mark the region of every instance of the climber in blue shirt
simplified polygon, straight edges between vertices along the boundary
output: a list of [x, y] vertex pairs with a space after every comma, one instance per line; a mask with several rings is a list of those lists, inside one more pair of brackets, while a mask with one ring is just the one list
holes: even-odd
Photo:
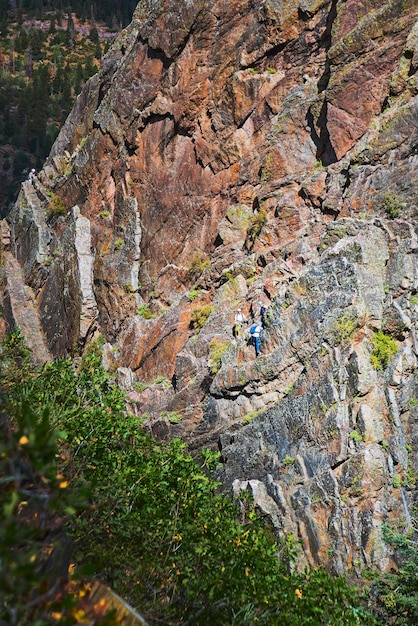
[[256, 356], [260, 355], [260, 336], [262, 332], [262, 326], [260, 322], [257, 322], [251, 326], [249, 330], [250, 339], [250, 343], [255, 347]]

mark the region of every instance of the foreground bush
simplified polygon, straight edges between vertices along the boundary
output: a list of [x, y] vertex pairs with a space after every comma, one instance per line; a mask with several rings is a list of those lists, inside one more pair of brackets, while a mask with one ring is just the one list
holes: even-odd
[[[321, 570], [300, 574], [290, 573], [286, 564], [293, 553], [278, 545], [271, 533], [263, 525], [252, 504], [244, 498], [240, 505], [218, 493], [218, 484], [211, 479], [210, 470], [216, 461], [216, 454], [204, 451], [200, 465], [191, 458], [180, 439], [163, 444], [152, 439], [142, 431], [138, 420], [125, 413], [123, 396], [101, 366], [100, 349], [90, 348], [77, 372], [70, 360], [49, 363], [39, 372], [33, 372], [17, 335], [8, 339], [3, 348], [1, 385], [8, 398], [6, 408], [18, 437], [27, 436], [34, 450], [43, 444], [31, 435], [37, 428], [46, 426], [45, 415], [47, 410], [54, 429], [47, 428], [47, 436], [58, 442], [59, 456], [39, 460], [41, 472], [44, 463], [53, 470], [58, 490], [74, 495], [89, 487], [90, 498], [81, 509], [68, 499], [58, 511], [65, 521], [74, 543], [73, 556], [78, 567], [93, 564], [98, 578], [107, 583], [148, 617], [150, 623], [177, 624], [258, 624], [355, 626], [375, 623], [359, 604], [358, 593], [341, 578], [333, 578]], [[33, 417], [26, 435], [20, 430], [19, 415], [25, 404]], [[10, 586], [17, 582], [10, 572]], [[17, 596], [14, 600], [18, 605], [23, 600]], [[21, 543], [17, 545], [16, 554], [21, 552]], [[26, 572], [19, 571], [19, 580]]]
[[396, 626], [415, 626], [418, 622], [418, 574], [417, 512], [415, 508], [415, 524], [407, 534], [396, 533], [389, 525], [384, 525], [384, 538], [395, 550], [395, 555], [400, 567], [378, 577], [373, 584], [371, 597], [374, 605], [374, 611], [381, 617], [383, 624], [396, 624]]

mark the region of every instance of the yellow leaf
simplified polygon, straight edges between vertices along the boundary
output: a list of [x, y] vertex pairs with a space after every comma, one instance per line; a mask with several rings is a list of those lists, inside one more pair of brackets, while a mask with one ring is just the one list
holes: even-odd
[[68, 487], [68, 481], [62, 481], [59, 485], [59, 487], [60, 489], [64, 489]]
[[82, 622], [82, 621], [85, 617], [85, 613], [84, 610], [80, 609], [74, 612], [74, 617], [77, 621]]
[[303, 595], [301, 590], [300, 589], [296, 589], [295, 592], [295, 593], [299, 599], [301, 599]]
[[20, 437], [19, 442], [20, 445], [26, 445], [30, 442], [29, 441], [28, 437], [24, 435], [25, 436]]

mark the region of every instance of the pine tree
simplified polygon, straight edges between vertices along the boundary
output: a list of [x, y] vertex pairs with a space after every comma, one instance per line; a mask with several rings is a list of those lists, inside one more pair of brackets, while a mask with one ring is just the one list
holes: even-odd
[[94, 65], [92, 60], [90, 56], [87, 59], [84, 69], [84, 77], [86, 80], [96, 73], [97, 69]]
[[55, 17], [53, 16], [51, 17], [50, 26], [48, 32], [50, 34], [55, 34], [56, 32], [56, 26]]
[[97, 28], [94, 25], [90, 30], [89, 37], [92, 42], [97, 43], [99, 42], [99, 36]]
[[83, 68], [81, 62], [78, 62], [76, 68], [74, 82], [74, 88], [75, 94], [76, 94], [80, 93], [82, 85], [84, 81], [84, 75]]
[[102, 50], [101, 45], [99, 41], [98, 40], [95, 47], [95, 51], [94, 55], [96, 59], [101, 59], [102, 57]]
[[75, 39], [75, 28], [73, 18], [71, 12], [68, 13], [67, 22], [66, 37], [66, 41], [68, 45], [72, 45]]

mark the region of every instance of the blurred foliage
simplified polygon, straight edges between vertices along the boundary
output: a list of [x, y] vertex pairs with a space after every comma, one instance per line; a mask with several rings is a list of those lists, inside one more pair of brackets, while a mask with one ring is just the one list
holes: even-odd
[[384, 525], [384, 538], [396, 551], [396, 558], [398, 562], [398, 568], [380, 576], [375, 580], [372, 586], [373, 611], [380, 616], [384, 624], [396, 624], [396, 626], [416, 626], [418, 622], [418, 545], [417, 541], [418, 533], [418, 511], [416, 510], [409, 533], [399, 533], [388, 525]]
[[[89, 585], [69, 575], [71, 553], [70, 540], [63, 530], [63, 521], [86, 507], [88, 502], [86, 489], [71, 489], [69, 477], [60, 470], [59, 442], [64, 440], [66, 434], [52, 427], [48, 406], [32, 407], [30, 393], [27, 398], [24, 388], [34, 374], [29, 365], [28, 355], [18, 332], [5, 339], [0, 359], [1, 363], [0, 472], [0, 623], [26, 626], [30, 624], [82, 624], [85, 612], [82, 606], [83, 599], [88, 597]], [[117, 624], [112, 615], [101, 609], [96, 616], [90, 612], [89, 624]], [[11, 405], [8, 399], [18, 389], [22, 390], [18, 400]]]

